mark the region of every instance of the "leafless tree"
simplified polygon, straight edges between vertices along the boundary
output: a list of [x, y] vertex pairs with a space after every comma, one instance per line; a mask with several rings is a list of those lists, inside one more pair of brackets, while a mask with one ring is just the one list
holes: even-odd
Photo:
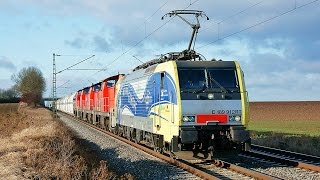
[[17, 92], [15, 87], [14, 86], [8, 89], [0, 89], [0, 103], [14, 103], [19, 101], [18, 92]]
[[45, 90], [46, 85], [45, 80], [42, 73], [38, 68], [34, 67], [27, 67], [29, 68], [24, 68], [17, 74], [12, 75], [12, 80], [14, 80], [16, 84], [14, 86], [21, 96], [21, 101], [28, 103], [30, 105], [34, 105], [39, 104], [42, 98], [42, 95]]

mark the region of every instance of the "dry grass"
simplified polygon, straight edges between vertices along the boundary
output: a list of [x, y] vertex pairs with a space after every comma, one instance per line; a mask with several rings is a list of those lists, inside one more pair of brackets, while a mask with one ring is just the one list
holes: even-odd
[[271, 147], [278, 148], [291, 151], [296, 152], [318, 156], [320, 156], [320, 141], [319, 137], [314, 137], [302, 135], [285, 134], [281, 133], [263, 132], [251, 132], [252, 142], [252, 143], [265, 146]]
[[0, 104], [0, 113], [5, 113], [18, 112], [18, 110], [19, 104], [17, 103], [7, 103], [3, 104]]
[[133, 179], [132, 175], [127, 175], [119, 176], [109, 170], [106, 162], [96, 158], [94, 160], [90, 159], [90, 155], [75, 143], [75, 139], [70, 135], [73, 134], [58, 121], [53, 120], [49, 111], [42, 108], [33, 109], [28, 107], [23, 106], [19, 108], [19, 112], [13, 112], [3, 111], [0, 115], [0, 177], [6, 177], [6, 179]]
[[320, 102], [255, 102], [250, 104], [250, 117], [249, 128], [251, 132], [253, 143], [273, 147], [309, 154], [320, 156], [320, 138], [319, 140], [320, 132]]

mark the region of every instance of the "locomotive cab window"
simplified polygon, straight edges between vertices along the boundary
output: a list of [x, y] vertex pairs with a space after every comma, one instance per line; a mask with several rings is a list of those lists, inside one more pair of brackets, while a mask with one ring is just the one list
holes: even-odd
[[216, 68], [181, 68], [178, 70], [179, 76], [179, 78], [180, 88], [182, 92], [186, 92], [209, 91], [215, 91], [215, 90], [219, 91], [227, 89], [227, 90], [230, 89], [234, 90], [239, 88], [236, 70], [231, 68], [230, 69]]
[[179, 69], [178, 74], [179, 72], [179, 77], [180, 89], [183, 91], [199, 89], [200, 87], [200, 89], [206, 86], [206, 80], [205, 69]]
[[219, 86], [220, 85], [225, 88], [237, 88], [238, 86], [236, 71], [232, 69], [208, 69], [209, 87], [210, 88], [218, 88]]

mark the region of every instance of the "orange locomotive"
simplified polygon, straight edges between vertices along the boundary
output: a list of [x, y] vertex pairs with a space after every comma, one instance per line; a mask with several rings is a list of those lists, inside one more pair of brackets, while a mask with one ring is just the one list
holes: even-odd
[[83, 89], [76, 92], [74, 103], [75, 101], [74, 110], [74, 115], [79, 118], [90, 122], [104, 129], [108, 129], [110, 125], [110, 121], [114, 112], [115, 102], [115, 87], [116, 83], [120, 78], [124, 76], [122, 73], [117, 75], [113, 76], [91, 86], [83, 88]]

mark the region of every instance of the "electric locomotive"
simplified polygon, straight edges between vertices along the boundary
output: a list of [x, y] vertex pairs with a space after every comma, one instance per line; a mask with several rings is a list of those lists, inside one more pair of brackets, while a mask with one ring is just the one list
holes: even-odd
[[248, 122], [248, 107], [247, 92], [245, 88], [243, 73], [237, 61], [202, 61], [201, 56], [193, 51], [186, 51], [179, 53], [170, 53], [159, 59], [154, 60], [141, 65], [134, 69], [132, 73], [126, 75], [121, 81], [118, 86], [116, 105], [116, 110], [117, 132], [140, 143], [144, 143], [160, 151], [165, 151], [179, 157], [183, 152], [193, 152], [192, 156], [205, 159], [213, 155], [214, 151], [218, 149], [243, 149], [250, 144], [250, 138], [246, 126]]
[[[174, 156], [180, 156], [186, 152], [192, 152], [193, 157], [205, 159], [213, 156], [215, 149], [248, 149], [250, 145], [250, 137], [246, 127], [248, 120], [248, 95], [245, 86], [243, 73], [237, 61], [215, 61], [217, 60], [206, 61], [202, 55], [195, 52], [191, 47], [195, 42], [200, 25], [198, 17], [207, 17], [204, 12], [193, 10], [175, 10], [164, 15], [162, 19], [166, 16], [177, 16], [192, 27], [193, 31], [189, 44], [188, 49], [181, 52], [175, 52], [166, 54], [159, 58], [142, 64], [135, 68], [132, 73], [126, 75], [119, 83], [117, 89], [117, 94], [115, 119], [117, 122], [116, 132], [129, 138], [141, 143], [145, 143], [158, 151], [164, 151], [168, 152]], [[183, 15], [195, 15], [197, 24], [193, 24], [183, 17]]]

